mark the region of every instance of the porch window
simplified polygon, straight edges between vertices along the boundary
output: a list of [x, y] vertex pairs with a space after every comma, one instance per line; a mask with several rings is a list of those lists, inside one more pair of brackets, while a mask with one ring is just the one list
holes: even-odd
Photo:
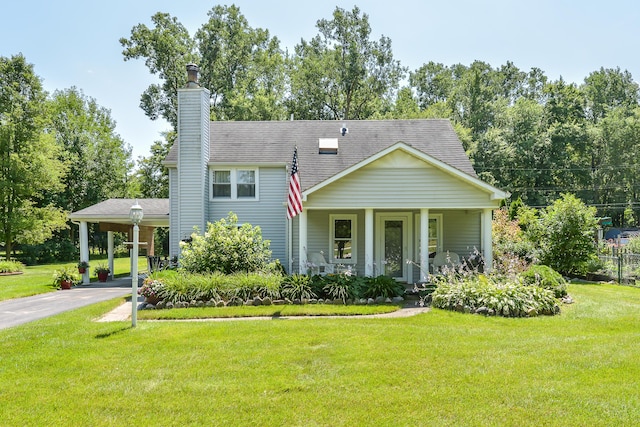
[[[442, 214], [429, 214], [429, 221], [428, 233], [429, 241], [429, 255], [432, 256], [436, 253], [442, 251], [442, 240], [443, 236], [442, 229]], [[420, 215], [415, 215], [415, 226], [417, 231], [416, 248], [415, 252], [417, 255], [417, 261], [420, 260], [421, 237], [419, 233], [420, 227]]]
[[356, 215], [330, 215], [330, 227], [332, 260], [334, 263], [351, 264], [355, 264], [357, 259], [356, 246], [355, 247], [356, 237]]
[[217, 198], [238, 199], [249, 199], [253, 200], [257, 199], [258, 173], [258, 169], [241, 169], [232, 168], [224, 170], [210, 170], [211, 192], [211, 199]]

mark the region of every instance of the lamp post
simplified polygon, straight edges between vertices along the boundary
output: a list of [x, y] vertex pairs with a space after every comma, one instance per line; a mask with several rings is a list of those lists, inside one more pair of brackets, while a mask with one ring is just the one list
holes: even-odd
[[132, 327], [137, 326], [137, 298], [138, 276], [138, 264], [139, 238], [139, 225], [143, 218], [143, 210], [136, 199], [135, 204], [130, 208], [129, 217], [133, 223], [133, 242], [132, 265]]

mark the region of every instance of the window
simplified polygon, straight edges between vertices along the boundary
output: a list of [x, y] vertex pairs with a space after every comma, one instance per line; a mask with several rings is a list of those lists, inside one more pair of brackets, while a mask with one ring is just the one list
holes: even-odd
[[[428, 233], [429, 239], [429, 256], [433, 257], [435, 253], [443, 251], [442, 245], [443, 235], [442, 228], [443, 224], [442, 220], [443, 216], [442, 214], [429, 214], [429, 221]], [[421, 253], [420, 250], [421, 246], [420, 225], [420, 215], [416, 215], [415, 218], [416, 241], [415, 246], [416, 261], [419, 262]]]
[[253, 200], [257, 199], [258, 169], [239, 169], [231, 168], [227, 170], [213, 170], [210, 172], [211, 186], [211, 198], [242, 199], [248, 199]]
[[231, 172], [227, 170], [225, 171], [213, 171], [212, 187], [213, 185], [212, 197], [217, 198], [231, 198]]
[[251, 198], [255, 198], [255, 170], [237, 170], [237, 197], [240, 198], [247, 197]]
[[355, 264], [357, 260], [356, 245], [356, 215], [330, 215], [330, 227], [332, 262], [336, 263], [351, 264]]

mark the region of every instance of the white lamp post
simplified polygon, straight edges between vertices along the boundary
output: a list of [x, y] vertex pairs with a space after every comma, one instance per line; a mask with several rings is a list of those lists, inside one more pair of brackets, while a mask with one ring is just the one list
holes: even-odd
[[130, 209], [129, 216], [134, 225], [133, 230], [133, 242], [132, 265], [132, 327], [137, 326], [137, 298], [138, 276], [138, 264], [139, 238], [139, 225], [143, 218], [143, 210], [136, 199], [135, 204]]

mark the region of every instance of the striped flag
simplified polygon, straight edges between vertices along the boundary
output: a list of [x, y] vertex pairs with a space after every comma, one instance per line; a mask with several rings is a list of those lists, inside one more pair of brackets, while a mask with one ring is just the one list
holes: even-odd
[[287, 213], [287, 219], [291, 219], [301, 212], [303, 208], [302, 205], [302, 199], [300, 183], [298, 169], [297, 146], [294, 151], [291, 169], [288, 194]]

